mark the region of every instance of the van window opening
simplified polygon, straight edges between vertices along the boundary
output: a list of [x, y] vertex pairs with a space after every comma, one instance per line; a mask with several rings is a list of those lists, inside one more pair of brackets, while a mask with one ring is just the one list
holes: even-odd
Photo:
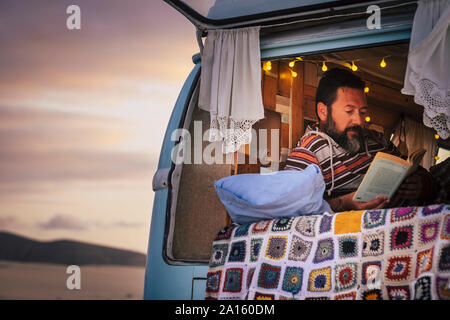
[[[181, 174], [176, 191], [178, 196], [173, 208], [170, 237], [166, 239], [166, 259], [173, 264], [192, 262], [207, 264], [211, 256], [211, 244], [222, 227], [232, 222], [214, 190], [214, 181], [229, 175], [248, 173], [259, 173], [283, 169], [287, 157], [308, 126], [314, 126], [318, 121], [315, 108], [315, 95], [319, 80], [327, 68], [350, 68], [356, 65], [356, 72], [366, 83], [366, 95], [369, 108], [366, 118], [366, 127], [382, 133], [388, 138], [392, 137], [401, 119], [405, 117], [422, 125], [422, 107], [414, 103], [412, 96], [404, 96], [400, 91], [402, 87], [407, 63], [408, 43], [403, 43], [376, 47], [323, 53], [304, 56], [285, 57], [271, 60], [269, 69], [265, 60], [261, 62], [262, 81], [261, 81], [265, 118], [254, 125], [257, 142], [264, 138], [266, 143], [265, 158], [258, 156], [256, 163], [250, 163], [251, 151], [250, 145], [243, 146], [233, 156], [234, 162], [230, 164], [226, 162], [209, 164], [202, 159], [202, 164], [182, 164]], [[201, 123], [202, 136], [209, 128], [209, 112], [199, 109], [195, 102], [189, 132], [194, 137], [195, 122]], [[440, 146], [437, 150], [440, 163], [450, 154], [449, 147]], [[200, 145], [203, 155], [209, 152], [215, 157], [214, 148], [207, 149], [210, 142], [203, 140]], [[278, 130], [277, 141], [271, 141], [271, 130]], [[271, 154], [273, 143], [278, 144], [278, 155]], [[245, 160], [243, 164], [237, 161], [238, 157]], [[193, 142], [191, 156], [195, 147]]]
[[436, 164], [438, 164], [447, 160], [450, 156], [450, 148], [440, 147], [442, 146], [438, 147], [437, 155]]

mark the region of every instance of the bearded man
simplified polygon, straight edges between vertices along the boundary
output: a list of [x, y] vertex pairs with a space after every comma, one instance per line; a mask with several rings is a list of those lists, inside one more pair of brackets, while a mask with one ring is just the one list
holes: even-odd
[[369, 202], [360, 202], [352, 200], [354, 195], [377, 152], [383, 152], [401, 156], [396, 147], [381, 134], [364, 128], [365, 118], [368, 108], [364, 91], [365, 83], [357, 76], [348, 70], [336, 68], [324, 73], [319, 83], [316, 96], [316, 111], [319, 121], [318, 128], [307, 127], [304, 135], [300, 140], [287, 159], [285, 169], [304, 170], [309, 164], [316, 164], [321, 168], [326, 187], [324, 196], [334, 211], [377, 209], [400, 204], [404, 204], [404, 200], [428, 199], [432, 189], [432, 182], [430, 174], [422, 167], [407, 177], [391, 200], [386, 197], [381, 196]]

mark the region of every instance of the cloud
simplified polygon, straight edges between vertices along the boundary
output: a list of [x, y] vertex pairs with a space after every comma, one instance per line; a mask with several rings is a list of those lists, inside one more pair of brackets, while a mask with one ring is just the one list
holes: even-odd
[[[0, 5], [0, 41], [2, 45], [0, 59], [0, 214], [17, 214], [18, 218], [2, 219], [4, 225], [23, 223], [38, 238], [47, 238], [73, 231], [71, 236], [89, 237], [118, 244], [127, 242], [139, 247], [142, 238], [148, 239], [148, 207], [152, 205], [151, 177], [156, 168], [165, 130], [174, 104], [186, 77], [193, 67], [191, 56], [199, 51], [193, 25], [183, 16], [163, 1], [134, 0], [125, 4], [123, 0], [77, 0], [82, 16], [82, 30], [66, 30], [66, 8], [74, 2], [67, 0], [51, 0], [29, 1], [1, 0]], [[124, 220], [122, 213], [128, 211], [127, 218], [136, 217], [133, 221]], [[99, 201], [97, 194], [102, 194], [107, 201]], [[138, 223], [145, 218], [146, 223]]]
[[35, 111], [25, 108], [10, 108], [0, 107], [0, 144], [2, 148], [0, 155], [0, 184], [21, 183], [24, 188], [29, 188], [29, 183], [48, 182], [54, 182], [65, 183], [69, 182], [125, 180], [146, 180], [151, 181], [151, 174], [156, 168], [157, 155], [143, 148], [134, 150], [127, 149], [127, 142], [129, 134], [127, 125], [118, 120], [110, 121], [111, 119], [86, 115], [43, 110]]
[[[51, 217], [45, 222], [37, 223], [38, 228], [44, 229], [61, 230], [84, 231], [95, 229], [132, 229], [145, 227], [144, 223], [124, 221], [116, 221], [108, 222], [97, 220], [83, 220], [79, 217], [73, 215], [63, 214], [56, 214]], [[0, 224], [2, 221], [0, 218]]]
[[142, 228], [147, 226], [146, 224], [137, 222], [119, 221], [109, 222], [97, 221], [93, 221], [92, 224], [96, 226], [95, 227], [103, 229], [131, 229]]
[[56, 214], [56, 215], [52, 217], [47, 221], [39, 224], [39, 227], [43, 229], [56, 229], [71, 230], [75, 230], [80, 231], [88, 229], [88, 225], [84, 222], [77, 218], [73, 216], [60, 214]]
[[[77, 89], [88, 86], [109, 85], [123, 77], [125, 72], [142, 80], [154, 77], [166, 81], [173, 81], [180, 73], [184, 73], [193, 66], [190, 57], [198, 51], [195, 38], [195, 27], [186, 19], [180, 18], [180, 14], [161, 1], [135, 0], [124, 5], [122, 0], [78, 0], [77, 5], [81, 7], [82, 23], [81, 30], [71, 31], [66, 28], [66, 9], [70, 2], [64, 1], [42, 0], [38, 2], [32, 1], [11, 1], [3, 0], [1, 9], [2, 15], [0, 22], [0, 43], [4, 43], [0, 60], [1, 69], [0, 78], [6, 85], [20, 83], [24, 89], [49, 86], [56, 87], [70, 87]], [[175, 48], [185, 47], [189, 53], [181, 55]]]
[[23, 227], [24, 224], [16, 217], [14, 216], [9, 215], [7, 216], [0, 216], [0, 229], [4, 229], [17, 228]]
[[195, 28], [173, 8], [161, 1], [136, 0], [126, 5], [120, 0], [77, 1], [82, 13], [82, 30], [71, 31], [66, 28], [66, 8], [72, 3], [68, 0], [19, 1], [5, 0], [0, 2], [0, 43], [4, 43], [0, 57], [0, 142], [2, 149], [0, 156], [0, 189], [13, 193], [25, 191], [42, 182], [65, 183], [75, 181], [95, 182], [115, 179], [151, 182], [151, 174], [156, 168], [162, 140], [171, 109], [184, 79], [193, 66], [190, 56], [198, 51], [195, 39]]
[[147, 226], [143, 223], [141, 223], [122, 221], [118, 221], [111, 224], [111, 227], [116, 228], [127, 228], [125, 229], [132, 228], [139, 228]]

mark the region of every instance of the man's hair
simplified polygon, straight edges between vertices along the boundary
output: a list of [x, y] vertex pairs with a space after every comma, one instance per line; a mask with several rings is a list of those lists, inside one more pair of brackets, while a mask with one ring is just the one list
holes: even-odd
[[316, 114], [319, 120], [317, 109], [317, 104], [320, 102], [324, 103], [328, 108], [328, 112], [331, 112], [331, 106], [335, 101], [337, 97], [337, 92], [338, 88], [345, 87], [357, 89], [364, 90], [365, 84], [363, 80], [352, 72], [346, 69], [334, 68], [325, 72], [322, 77], [319, 83], [316, 93]]

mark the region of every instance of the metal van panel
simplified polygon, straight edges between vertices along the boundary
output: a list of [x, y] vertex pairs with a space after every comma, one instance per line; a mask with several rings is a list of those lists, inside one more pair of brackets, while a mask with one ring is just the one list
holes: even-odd
[[193, 278], [194, 286], [193, 284], [192, 295], [192, 299], [195, 300], [204, 300], [205, 298], [206, 282], [207, 273], [210, 267], [206, 266], [195, 266], [194, 269]]
[[390, 29], [388, 32], [370, 33], [364, 33], [364, 32], [345, 35], [346, 36], [337, 36], [327, 37], [319, 40], [313, 39], [310, 41], [304, 41], [296, 43], [292, 43], [283, 46], [281, 45], [275, 46], [271, 48], [261, 48], [261, 58], [264, 59], [294, 55], [309, 54], [330, 51], [338, 49], [343, 50], [366, 46], [376, 46], [377, 44], [390, 43], [397, 41], [410, 40], [411, 28], [407, 27], [400, 27], [395, 30]]
[[206, 278], [200, 278], [202, 279], [194, 278], [193, 281], [193, 286], [191, 299], [194, 300], [203, 300], [205, 299], [206, 281], [207, 281]]
[[[166, 212], [169, 199], [169, 189], [165, 188], [155, 192], [149, 239], [144, 289], [144, 299], [190, 299], [192, 290], [193, 266], [174, 266], [167, 264], [163, 257], [163, 252], [165, 237]], [[158, 165], [158, 169], [172, 168], [171, 152], [176, 141], [171, 141], [171, 134], [173, 130], [179, 127], [194, 87], [198, 79], [200, 72], [200, 66], [198, 63], [190, 73], [182, 88], [174, 107], [164, 138]]]
[[165, 168], [169, 168], [172, 166], [171, 153], [172, 148], [174, 147], [176, 142], [171, 140], [171, 135], [173, 131], [181, 126], [183, 117], [189, 102], [189, 98], [193, 91], [198, 78], [200, 74], [200, 64], [196, 64], [186, 80], [178, 97], [173, 110], [171, 116], [164, 138], [159, 161], [158, 165], [158, 169]]
[[[173, 170], [171, 176], [171, 200], [170, 207], [168, 210], [169, 222], [168, 229], [164, 251], [165, 251], [166, 258], [170, 260], [172, 264], [185, 264], [182, 262], [174, 261], [173, 253], [172, 249], [173, 245], [173, 239], [175, 224], [175, 219], [177, 206], [178, 196], [180, 185], [181, 176], [184, 164], [180, 163], [173, 166]], [[189, 130], [189, 126], [191, 122], [193, 111], [197, 105], [199, 90], [199, 81], [197, 81], [194, 86], [195, 86], [193, 93], [186, 110], [183, 125], [180, 125], [180, 128], [184, 129]]]
[[[317, 13], [327, 13], [336, 11], [342, 9], [347, 9], [351, 8], [355, 10], [362, 8], [366, 8], [372, 4], [382, 5], [384, 4], [397, 3], [399, 0], [319, 0], [297, 1], [296, 5], [290, 6], [278, 6], [282, 1], [276, 2], [272, 10], [265, 10], [261, 12], [253, 11], [248, 11], [244, 14], [245, 11], [240, 11], [241, 15], [234, 16], [230, 15], [219, 18], [210, 18], [199, 12], [183, 1], [177, 0], [163, 0], [166, 2], [190, 21], [197, 29], [204, 30], [209, 30], [221, 28], [239, 28], [251, 25], [269, 25], [280, 21], [284, 21], [292, 19], [299, 19], [302, 17]], [[236, 4], [232, 3], [229, 8], [236, 9], [240, 2], [236, 2]], [[255, 5], [251, 6], [255, 9], [261, 9], [261, 6]], [[214, 11], [213, 7], [208, 9]], [[246, 4], [244, 0], [242, 3]]]
[[164, 236], [165, 216], [165, 212], [169, 190], [167, 188], [157, 191], [155, 194], [150, 234], [150, 240], [147, 259], [144, 290], [144, 299], [183, 300], [187, 300], [191, 299], [192, 282], [194, 266], [176, 266], [168, 265], [164, 260], [162, 256]]
[[381, 29], [377, 29], [369, 30], [364, 19], [348, 22], [338, 23], [306, 29], [292, 30], [262, 37], [260, 41], [261, 49], [261, 59], [268, 59], [278, 57], [290, 56], [323, 52], [328, 51], [350, 49], [365, 46], [374, 46], [385, 43], [409, 40], [410, 38], [414, 13], [398, 15], [384, 17]]

